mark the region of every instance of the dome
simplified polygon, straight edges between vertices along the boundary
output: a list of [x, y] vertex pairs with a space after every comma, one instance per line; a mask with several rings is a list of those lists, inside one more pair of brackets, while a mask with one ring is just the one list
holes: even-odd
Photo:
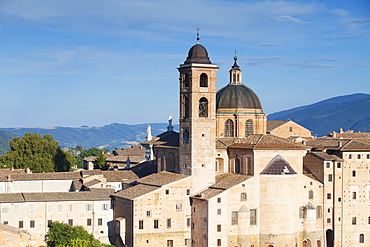
[[205, 64], [211, 64], [211, 62], [208, 56], [208, 53], [205, 47], [199, 44], [197, 44], [190, 48], [190, 49], [188, 53], [188, 56], [184, 64], [198, 63]]
[[260, 101], [257, 95], [248, 87], [242, 84], [234, 84], [230, 83], [230, 84], [222, 88], [217, 92], [216, 99], [216, 109], [242, 109], [240, 108], [249, 109], [258, 109], [262, 110], [262, 106]]

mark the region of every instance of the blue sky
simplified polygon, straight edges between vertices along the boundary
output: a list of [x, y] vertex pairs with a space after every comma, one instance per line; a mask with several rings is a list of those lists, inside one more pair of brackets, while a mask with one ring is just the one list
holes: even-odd
[[227, 85], [229, 68], [232, 64], [235, 48], [239, 58], [238, 62], [243, 72], [243, 83], [253, 89], [260, 98], [266, 114], [312, 103], [336, 96], [361, 92], [370, 94], [370, 0], [297, 1], [157, 0], [126, 1], [122, 0], [94, 0], [90, 1], [76, 0], [53, 1], [47, 0], [0, 0], [0, 127], [99, 126], [114, 123], [125, 123], [130, 124], [156, 122], [166, 122], [169, 114], [174, 115], [174, 123], [178, 118], [178, 66], [185, 61], [189, 48], [196, 43], [196, 28], [200, 28], [201, 43], [207, 48], [211, 61], [219, 66], [217, 89]]

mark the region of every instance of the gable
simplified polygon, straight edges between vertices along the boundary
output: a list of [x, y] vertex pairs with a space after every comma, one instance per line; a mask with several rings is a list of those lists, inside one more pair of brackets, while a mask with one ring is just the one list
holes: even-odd
[[292, 175], [297, 174], [287, 161], [281, 156], [279, 155], [277, 155], [269, 162], [260, 174], [263, 175]]

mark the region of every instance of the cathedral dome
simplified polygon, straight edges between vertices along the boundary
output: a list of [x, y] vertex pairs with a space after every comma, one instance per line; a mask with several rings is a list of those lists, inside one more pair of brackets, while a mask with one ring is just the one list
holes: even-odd
[[253, 90], [246, 86], [242, 84], [233, 84], [231, 83], [226, 86], [222, 88], [217, 92], [216, 99], [216, 110], [223, 109], [242, 109], [240, 108], [249, 109], [258, 109], [262, 110], [262, 106], [260, 101], [258, 97]]
[[189, 49], [188, 56], [184, 64], [198, 63], [205, 64], [211, 64], [211, 62], [208, 56], [208, 53], [205, 47], [200, 44], [197, 44], [193, 46]]

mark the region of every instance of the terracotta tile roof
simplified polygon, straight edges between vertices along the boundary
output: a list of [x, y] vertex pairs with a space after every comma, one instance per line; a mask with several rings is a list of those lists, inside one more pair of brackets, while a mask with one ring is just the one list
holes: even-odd
[[146, 162], [141, 163], [131, 168], [132, 173], [133, 172], [140, 178], [147, 176], [151, 174], [157, 173], [158, 169], [156, 163], [156, 162], [151, 163], [150, 161], [146, 161]]
[[80, 175], [83, 177], [94, 175], [102, 175], [102, 171], [99, 169], [95, 169], [97, 170], [82, 170], [80, 171]]
[[292, 120], [267, 120], [267, 132], [270, 132], [275, 129], [281, 126], [290, 121]]
[[146, 149], [141, 145], [134, 145], [129, 148], [123, 148], [120, 150], [114, 150], [113, 153], [116, 156], [144, 156], [146, 152]]
[[225, 149], [232, 144], [238, 141], [241, 138], [217, 138], [216, 141], [216, 148], [219, 149]]
[[80, 173], [78, 172], [55, 172], [51, 173], [40, 173], [20, 174], [15, 174], [9, 175], [12, 181], [13, 180], [19, 181], [30, 180], [72, 180], [78, 178], [80, 178]]
[[208, 188], [190, 197], [195, 198], [203, 200], [207, 200], [219, 194], [232, 187], [237, 185], [246, 180], [252, 177], [252, 176], [240, 174], [224, 173], [226, 174], [221, 174], [217, 176], [216, 177], [216, 183], [212, 185]]
[[1, 224], [0, 222], [0, 232], [6, 232], [17, 235], [29, 235], [30, 237], [30, 234], [25, 230], [18, 228], [7, 225]]
[[22, 174], [26, 173], [26, 169], [17, 169], [10, 168], [6, 169], [0, 169], [0, 175], [16, 174]]
[[121, 163], [126, 163], [128, 157], [130, 158], [130, 162], [133, 163], [139, 163], [145, 161], [146, 159], [144, 155], [140, 156], [124, 156], [116, 155], [118, 156], [114, 156], [106, 157], [106, 162]]
[[95, 161], [97, 157], [95, 156], [87, 156], [89, 157], [85, 157], [83, 160], [87, 162], [94, 162]]
[[144, 184], [158, 186], [162, 186], [179, 180], [189, 177], [186, 175], [180, 174], [164, 171], [162, 171], [162, 172], [149, 175], [138, 180], [136, 181], [139, 183]]
[[107, 182], [122, 182], [122, 180], [131, 179], [138, 179], [139, 177], [131, 170], [125, 170], [123, 171], [102, 171], [103, 176], [107, 179]]
[[97, 179], [94, 179], [85, 183], [83, 183], [83, 186], [88, 187], [89, 187], [102, 183], [102, 181]]
[[118, 192], [113, 195], [114, 197], [118, 197], [132, 200], [138, 197], [146, 194], [155, 190], [159, 189], [161, 187], [150, 185], [139, 184], [139, 185], [134, 186]]
[[37, 202], [58, 201], [85, 201], [106, 200], [110, 200], [110, 196], [114, 194], [114, 189], [106, 188], [105, 189], [101, 189], [81, 192], [52, 192], [30, 193], [22, 193], [23, 196], [26, 202]]
[[349, 131], [346, 131], [342, 132], [338, 132], [340, 133], [334, 132], [330, 133], [325, 137], [321, 137], [324, 138], [334, 138], [351, 139], [356, 140], [367, 143], [370, 143], [370, 133], [365, 133]]
[[251, 135], [247, 137], [240, 139], [236, 142], [235, 143], [230, 145], [229, 148], [240, 148], [247, 149], [266, 150], [277, 149], [282, 150], [307, 149], [305, 145], [298, 143], [293, 142], [283, 138], [272, 135], [268, 135], [256, 134], [255, 135]]
[[152, 138], [152, 140], [148, 141], [142, 143], [142, 145], [150, 145], [162, 147], [175, 148], [179, 148], [179, 133], [174, 131], [167, 131], [157, 136]]
[[323, 150], [330, 149], [328, 150], [348, 151], [365, 151], [370, 150], [370, 144], [361, 141], [348, 139], [326, 138], [320, 138], [313, 140], [307, 141], [307, 145], [312, 147], [313, 150]]
[[316, 156], [321, 159], [323, 160], [330, 161], [342, 161], [344, 160], [339, 157], [335, 155], [330, 155], [325, 152], [311, 152], [309, 153], [308, 154], [308, 155], [312, 155]]
[[24, 202], [24, 197], [23, 199], [22, 193], [0, 193], [0, 203], [15, 202]]

